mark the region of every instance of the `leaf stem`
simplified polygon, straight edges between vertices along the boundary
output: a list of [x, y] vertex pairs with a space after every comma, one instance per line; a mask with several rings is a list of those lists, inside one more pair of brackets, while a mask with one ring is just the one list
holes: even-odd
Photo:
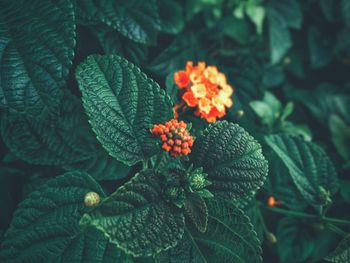
[[269, 211], [273, 212], [290, 216], [295, 217], [313, 219], [315, 219], [330, 223], [345, 225], [349, 225], [350, 227], [350, 221], [346, 220], [339, 219], [335, 218], [325, 217], [327, 216], [320, 217], [319, 215], [315, 215], [302, 212], [295, 211], [283, 209], [282, 208], [274, 207], [271, 208], [266, 206], [262, 206], [268, 209]]
[[348, 234], [346, 232], [334, 225], [330, 223], [328, 223], [327, 222], [326, 227], [335, 233], [343, 237], [344, 237]]
[[164, 152], [160, 151], [157, 156], [157, 158], [153, 167], [155, 171], [156, 170], [157, 170], [163, 158], [163, 153]]

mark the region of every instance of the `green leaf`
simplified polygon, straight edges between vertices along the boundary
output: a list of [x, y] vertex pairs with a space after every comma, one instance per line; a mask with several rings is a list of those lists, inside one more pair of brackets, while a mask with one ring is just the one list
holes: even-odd
[[185, 68], [186, 62], [189, 61], [199, 61], [203, 59], [206, 55], [204, 51], [201, 47], [196, 36], [192, 33], [185, 33], [180, 35], [151, 62], [148, 69], [158, 75], [165, 76], [173, 71]]
[[235, 124], [224, 121], [218, 121], [207, 128], [200, 137], [196, 139], [190, 158], [195, 167], [203, 167], [204, 172], [208, 174], [208, 180], [213, 183], [208, 188], [216, 197], [221, 196], [225, 198], [231, 198], [235, 199], [252, 195], [263, 183], [267, 175], [268, 165], [262, 153], [260, 144], [255, 140], [242, 128]]
[[183, 238], [176, 247], [171, 249], [156, 256], [156, 262], [163, 263], [167, 262], [172, 263], [178, 263], [182, 262], [187, 263], [227, 262], [248, 263], [255, 263], [262, 262], [260, 243], [247, 216], [240, 209], [236, 208], [233, 204], [223, 200], [210, 199], [208, 203], [209, 215], [208, 228], [205, 233], [201, 233], [193, 229], [187, 229]]
[[156, 143], [157, 141], [152, 135], [149, 129], [155, 124], [160, 123], [164, 123], [173, 117], [172, 106], [172, 102], [159, 85], [142, 73], [139, 68], [122, 58], [114, 55], [92, 55], [77, 68], [76, 76], [83, 95], [83, 105], [89, 117], [91, 126], [96, 134], [98, 139], [106, 150], [114, 157], [118, 160], [128, 165], [132, 165], [157, 153], [159, 149]]
[[105, 234], [111, 242], [116, 244], [120, 248], [128, 254], [135, 256], [150, 256], [176, 245], [178, 241], [182, 238], [184, 231], [184, 215], [173, 206], [163, 200], [162, 188], [159, 183], [159, 179], [152, 170], [146, 170], [137, 174], [132, 180], [121, 187], [109, 197], [102, 201], [98, 207], [89, 213], [85, 214], [81, 220], [81, 224], [94, 226]]
[[194, 225], [198, 230], [199, 231], [203, 233], [206, 232], [207, 228], [208, 218], [208, 209], [205, 201], [202, 197], [197, 194], [190, 194], [186, 199], [184, 206], [186, 213], [186, 214]]
[[267, 143], [284, 163], [288, 169], [291, 177], [300, 192], [307, 202], [312, 205], [323, 205], [327, 201], [321, 196], [322, 194], [320, 188], [321, 187], [328, 191], [333, 195], [337, 192], [339, 185], [337, 173], [333, 164], [323, 149], [317, 145], [313, 143], [305, 141], [299, 137], [283, 134], [279, 134], [275, 135], [265, 136], [265, 140]]
[[131, 169], [130, 167], [118, 161], [114, 158], [109, 155], [100, 145], [96, 145], [96, 147], [91, 149], [94, 153], [90, 158], [67, 165], [64, 166], [64, 169], [69, 170], [77, 170], [86, 172], [92, 176], [97, 180], [113, 180], [120, 179], [126, 177]]
[[319, 29], [315, 27], [311, 27], [308, 32], [308, 44], [310, 56], [311, 67], [315, 69], [323, 67], [330, 63], [333, 57], [333, 47], [331, 39], [324, 35]]
[[340, 4], [343, 18], [345, 23], [348, 26], [346, 27], [350, 27], [350, 2], [346, 0], [341, 0]]
[[65, 86], [65, 79], [67, 78], [74, 54], [75, 38], [75, 31], [74, 10], [71, 2], [67, 0], [49, 1], [43, 1], [37, 0], [28, 2], [23, 0], [15, 1], [3, 0], [0, 4], [0, 65], [1, 69], [0, 82], [0, 97], [3, 104], [13, 111], [33, 116], [44, 116], [50, 111], [56, 111], [62, 96], [61, 88]]
[[338, 115], [332, 114], [329, 118], [329, 128], [331, 132], [332, 137], [332, 141], [336, 148], [339, 154], [346, 160], [350, 160], [350, 128]]
[[263, 28], [263, 23], [265, 18], [266, 12], [266, 11], [264, 7], [260, 5], [260, 1], [252, 0], [251, 0], [247, 2], [246, 11], [247, 14], [251, 21], [255, 24], [257, 33], [260, 35], [262, 34]]
[[245, 20], [239, 19], [232, 16], [227, 16], [222, 19], [221, 22], [222, 23], [221, 27], [223, 31], [224, 35], [236, 41], [240, 44], [245, 44], [247, 43], [252, 32], [251, 28], [249, 26], [248, 22]]
[[281, 262], [286, 263], [295, 263], [304, 262], [312, 253], [315, 247], [315, 241], [311, 235], [307, 230], [305, 226], [301, 225], [296, 219], [286, 217], [279, 221], [277, 229], [277, 238], [278, 240], [277, 245], [277, 249]]
[[347, 235], [340, 243], [337, 247], [331, 254], [326, 257], [326, 260], [332, 262], [336, 263], [340, 263], [349, 262], [350, 260], [350, 235]]
[[9, 263], [14, 262], [103, 262], [118, 262], [123, 253], [115, 247], [102, 235], [94, 229], [84, 229], [80, 227], [78, 223], [81, 216], [86, 210], [83, 200], [85, 195], [89, 192], [95, 192], [103, 197], [104, 193], [98, 184], [88, 174], [77, 172], [67, 173], [49, 181], [27, 196], [27, 197], [19, 206], [9, 229], [6, 233], [0, 251], [0, 261]]
[[171, 34], [177, 34], [183, 29], [184, 25], [184, 14], [182, 6], [177, 1], [173, 0], [169, 0], [165, 1], [161, 0], [158, 0], [160, 18], [161, 20], [161, 30], [164, 32]]
[[166, 92], [170, 97], [175, 104], [176, 104], [179, 102], [179, 98], [178, 94], [179, 88], [176, 84], [174, 80], [174, 73], [177, 71], [173, 71], [166, 76], [165, 84], [166, 88]]
[[48, 116], [44, 119], [36, 119], [6, 111], [1, 114], [1, 134], [4, 142], [13, 154], [29, 163], [45, 165], [59, 165], [68, 164], [83, 160], [89, 159], [93, 153], [87, 150], [87, 142], [85, 136], [81, 136], [78, 130], [84, 126], [88, 128], [87, 123], [85, 125], [82, 108], [77, 99], [72, 96], [65, 98], [62, 102], [58, 116]]
[[102, 25], [91, 26], [89, 27], [92, 31], [98, 38], [99, 42], [102, 47], [105, 54], [115, 54], [124, 57], [137, 65], [141, 65], [147, 60], [148, 52], [147, 46], [133, 41], [125, 37], [112, 28], [108, 26], [101, 24]]
[[273, 0], [269, 2], [267, 9], [267, 14], [269, 25], [269, 35], [271, 58], [271, 63], [274, 64], [278, 63], [283, 57], [292, 45], [291, 37], [290, 35], [289, 28], [300, 29], [302, 20], [302, 15], [300, 7], [298, 2], [293, 0], [289, 0], [281, 1], [277, 0]]
[[86, 0], [76, 0], [77, 9], [79, 10], [80, 20], [87, 24], [98, 24], [102, 22], [112, 27], [126, 37], [136, 42], [146, 44], [155, 44], [158, 32], [161, 28], [157, 0], [142, 1], [134, 0], [125, 1], [121, 0], [104, 0], [100, 1]]

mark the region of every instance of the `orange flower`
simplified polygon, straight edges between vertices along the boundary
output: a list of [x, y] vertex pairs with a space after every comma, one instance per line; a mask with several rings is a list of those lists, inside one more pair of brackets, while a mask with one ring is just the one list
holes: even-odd
[[189, 154], [194, 141], [193, 137], [190, 135], [187, 129], [187, 125], [185, 122], [176, 120], [177, 119], [172, 119], [164, 124], [158, 124], [154, 125], [150, 132], [154, 135], [159, 136], [162, 142], [162, 149], [170, 153], [171, 156], [176, 157], [180, 157]]
[[183, 88], [187, 87], [190, 81], [189, 77], [186, 71], [179, 71], [174, 74], [174, 80], [176, 84], [179, 88]]
[[[179, 89], [184, 89], [185, 91], [181, 93], [182, 102], [186, 103], [187, 107], [196, 108], [194, 114], [199, 117], [205, 119], [209, 122], [214, 122], [218, 118], [224, 117], [226, 113], [226, 108], [232, 107], [233, 103], [231, 97], [233, 93], [233, 89], [227, 82], [226, 76], [222, 73], [218, 71], [217, 67], [213, 66], [206, 66], [205, 62], [199, 62], [195, 67], [192, 61], [188, 61], [184, 72], [184, 70], [179, 71], [174, 74], [174, 80]], [[175, 111], [179, 109], [181, 107], [177, 107]]]

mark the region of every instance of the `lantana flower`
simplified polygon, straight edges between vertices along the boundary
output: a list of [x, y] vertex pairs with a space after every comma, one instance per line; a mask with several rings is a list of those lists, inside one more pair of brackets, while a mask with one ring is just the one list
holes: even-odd
[[158, 124], [154, 125], [151, 131], [153, 135], [159, 136], [162, 142], [162, 149], [170, 153], [171, 156], [175, 157], [179, 157], [190, 154], [194, 139], [190, 134], [187, 129], [187, 124], [181, 120], [180, 122], [176, 119], [172, 119], [164, 124]]
[[[209, 122], [215, 122], [217, 118], [221, 118], [225, 116], [226, 112], [226, 109], [232, 107], [233, 103], [231, 97], [233, 93], [233, 89], [227, 82], [226, 75], [218, 71], [217, 67], [213, 66], [206, 66], [205, 62], [199, 62], [195, 67], [192, 61], [187, 62], [185, 70], [177, 71], [174, 75], [174, 80], [180, 91], [182, 102], [181, 100], [180, 105], [185, 103], [188, 107], [196, 109], [195, 110], [194, 114], [199, 117], [205, 119]], [[180, 109], [179, 105], [175, 105], [175, 110]]]

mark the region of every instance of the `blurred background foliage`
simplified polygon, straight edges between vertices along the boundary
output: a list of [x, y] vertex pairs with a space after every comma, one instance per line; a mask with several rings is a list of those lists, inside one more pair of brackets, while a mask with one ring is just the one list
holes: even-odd
[[[220, 71], [225, 72], [231, 85], [235, 88], [234, 105], [226, 118], [243, 126], [261, 143], [270, 165], [269, 177], [263, 188], [257, 194], [256, 200], [244, 200], [239, 205], [245, 209], [251, 218], [263, 244], [264, 262], [321, 262], [338, 244], [343, 236], [350, 231], [348, 225], [335, 229], [318, 220], [316, 216], [310, 218], [293, 215], [286, 215], [285, 210], [314, 215], [320, 207], [327, 210], [327, 215], [341, 219], [350, 219], [349, 209], [350, 201], [350, 46], [350, 0], [190, 0], [186, 1], [166, 0], [151, 0], [139, 2], [137, 9], [121, 9], [138, 27], [116, 29], [118, 22], [93, 1], [75, 0], [77, 31], [76, 53], [68, 83], [74, 94], [80, 95], [74, 77], [74, 67], [88, 55], [94, 53], [118, 54], [133, 62], [154, 79], [176, 100], [177, 90], [173, 82], [174, 71], [184, 68], [186, 61], [204, 61], [210, 65], [216, 65]], [[328, 155], [335, 165], [338, 178], [332, 177], [333, 171], [321, 171], [316, 177], [332, 178], [340, 188], [330, 189], [331, 202], [316, 206], [307, 201], [286, 162], [268, 144], [272, 141], [282, 149], [284, 145], [277, 143], [274, 134], [297, 135], [308, 143], [317, 143], [320, 148], [311, 147], [315, 153], [322, 152]], [[7, 228], [19, 201], [29, 192], [47, 179], [46, 170], [52, 176], [60, 174], [63, 168], [52, 166], [40, 166], [28, 164], [13, 156], [2, 142], [0, 177], [0, 205], [1, 209], [0, 218], [0, 237]], [[282, 212], [275, 207], [271, 208], [265, 204], [271, 195], [281, 202]], [[127, 4], [134, 5], [135, 0], [129, 0]], [[288, 153], [293, 157], [293, 149]]]

